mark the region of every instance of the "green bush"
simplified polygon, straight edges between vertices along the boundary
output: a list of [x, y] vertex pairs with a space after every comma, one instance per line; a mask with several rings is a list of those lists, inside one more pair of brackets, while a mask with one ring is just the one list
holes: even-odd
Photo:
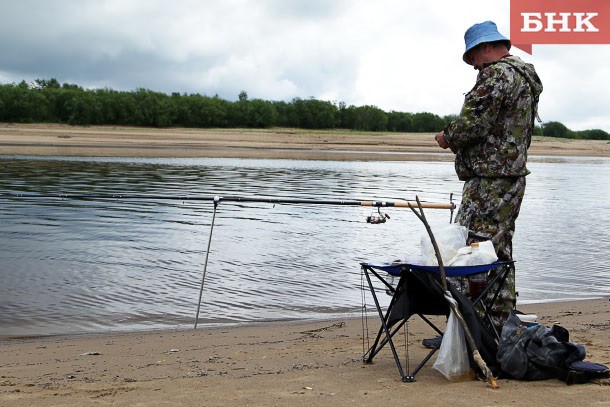
[[[179, 126], [186, 127], [241, 127], [264, 128], [278, 126], [311, 129], [327, 129], [340, 128], [365, 131], [420, 132], [439, 132], [458, 115], [439, 116], [428, 112], [413, 113], [393, 111], [387, 112], [375, 106], [348, 106], [343, 102], [334, 102], [296, 98], [289, 102], [250, 99], [245, 91], [240, 92], [236, 101], [230, 101], [213, 96], [174, 93], [170, 95], [146, 89], [137, 89], [133, 91], [117, 91], [110, 89], [85, 89], [75, 84], [60, 83], [56, 78], [35, 80], [31, 85], [25, 82], [0, 85], [0, 122], [47, 122], [86, 125], [127, 125], [161, 127]], [[599, 129], [573, 132], [560, 122], [547, 122], [543, 128], [543, 136], [610, 140], [608, 133]], [[541, 129], [537, 126], [534, 131], [535, 136], [541, 134]]]
[[571, 136], [571, 132], [566, 126], [559, 122], [552, 121], [544, 124], [543, 131], [544, 136], [550, 137], [567, 138]]
[[592, 130], [588, 130], [576, 131], [575, 133], [577, 138], [581, 139], [602, 140], [610, 140], [610, 134], [609, 134], [603, 130], [599, 129], [590, 129]]

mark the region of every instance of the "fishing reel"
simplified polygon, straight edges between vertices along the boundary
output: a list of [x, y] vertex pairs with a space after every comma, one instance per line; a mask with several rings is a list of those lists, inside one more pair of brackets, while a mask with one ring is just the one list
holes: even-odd
[[366, 218], [366, 222], [370, 224], [380, 224], [384, 223], [391, 218], [388, 214], [381, 213], [380, 208], [379, 206], [378, 208], [378, 215], [377, 215], [373, 212], [371, 215]]

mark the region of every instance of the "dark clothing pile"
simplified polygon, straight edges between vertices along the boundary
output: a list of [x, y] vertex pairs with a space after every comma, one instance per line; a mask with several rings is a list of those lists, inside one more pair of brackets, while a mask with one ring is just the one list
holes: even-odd
[[607, 376], [609, 371], [608, 367], [595, 363], [583, 361], [586, 355], [585, 348], [580, 345], [570, 342], [569, 333], [566, 329], [558, 325], [549, 328], [543, 325], [537, 324], [530, 326], [524, 325], [515, 314], [511, 313], [503, 328], [497, 355], [497, 359], [502, 372], [513, 378], [521, 380], [541, 380], [555, 378], [562, 380], [569, 384], [584, 383], [594, 378]]

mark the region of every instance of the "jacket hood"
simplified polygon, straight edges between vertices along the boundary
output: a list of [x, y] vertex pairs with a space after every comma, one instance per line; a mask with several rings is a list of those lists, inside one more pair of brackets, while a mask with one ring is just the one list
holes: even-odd
[[539, 95], [542, 93], [543, 87], [541, 80], [537, 74], [533, 65], [529, 63], [526, 63], [516, 56], [508, 56], [496, 62], [506, 63], [523, 75], [530, 85], [535, 99], [538, 100]]

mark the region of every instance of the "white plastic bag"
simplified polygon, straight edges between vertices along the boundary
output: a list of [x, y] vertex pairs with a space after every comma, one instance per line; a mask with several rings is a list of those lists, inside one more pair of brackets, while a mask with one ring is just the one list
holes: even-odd
[[448, 261], [445, 265], [448, 266], [465, 266], [469, 265], [469, 261], [472, 253], [472, 249], [470, 246], [466, 246], [459, 249], [454, 257]]
[[475, 251], [471, 246], [466, 246], [459, 249], [454, 257], [445, 263], [446, 266], [472, 266], [477, 265], [490, 264], [498, 260], [492, 241], [486, 241], [478, 242], [478, 247]]
[[478, 264], [490, 264], [498, 260], [497, 253], [496, 255], [495, 249], [492, 242], [490, 240], [486, 241], [479, 242], [479, 255]]
[[[460, 323], [452, 307], [449, 317], [438, 355], [433, 367], [449, 380], [453, 381], [470, 374], [470, 366], [468, 356], [468, 351], [463, 328]], [[444, 297], [452, 303], [457, 304], [455, 300], [451, 297], [451, 294], [447, 292]]]
[[[445, 264], [454, 257], [459, 249], [466, 246], [466, 239], [468, 234], [468, 230], [466, 227], [453, 223], [452, 223], [433, 231], [440, 253], [444, 265]], [[435, 253], [434, 248], [427, 233], [422, 235], [420, 243], [421, 243], [422, 255], [424, 258], [427, 266], [438, 266], [438, 262]]]

